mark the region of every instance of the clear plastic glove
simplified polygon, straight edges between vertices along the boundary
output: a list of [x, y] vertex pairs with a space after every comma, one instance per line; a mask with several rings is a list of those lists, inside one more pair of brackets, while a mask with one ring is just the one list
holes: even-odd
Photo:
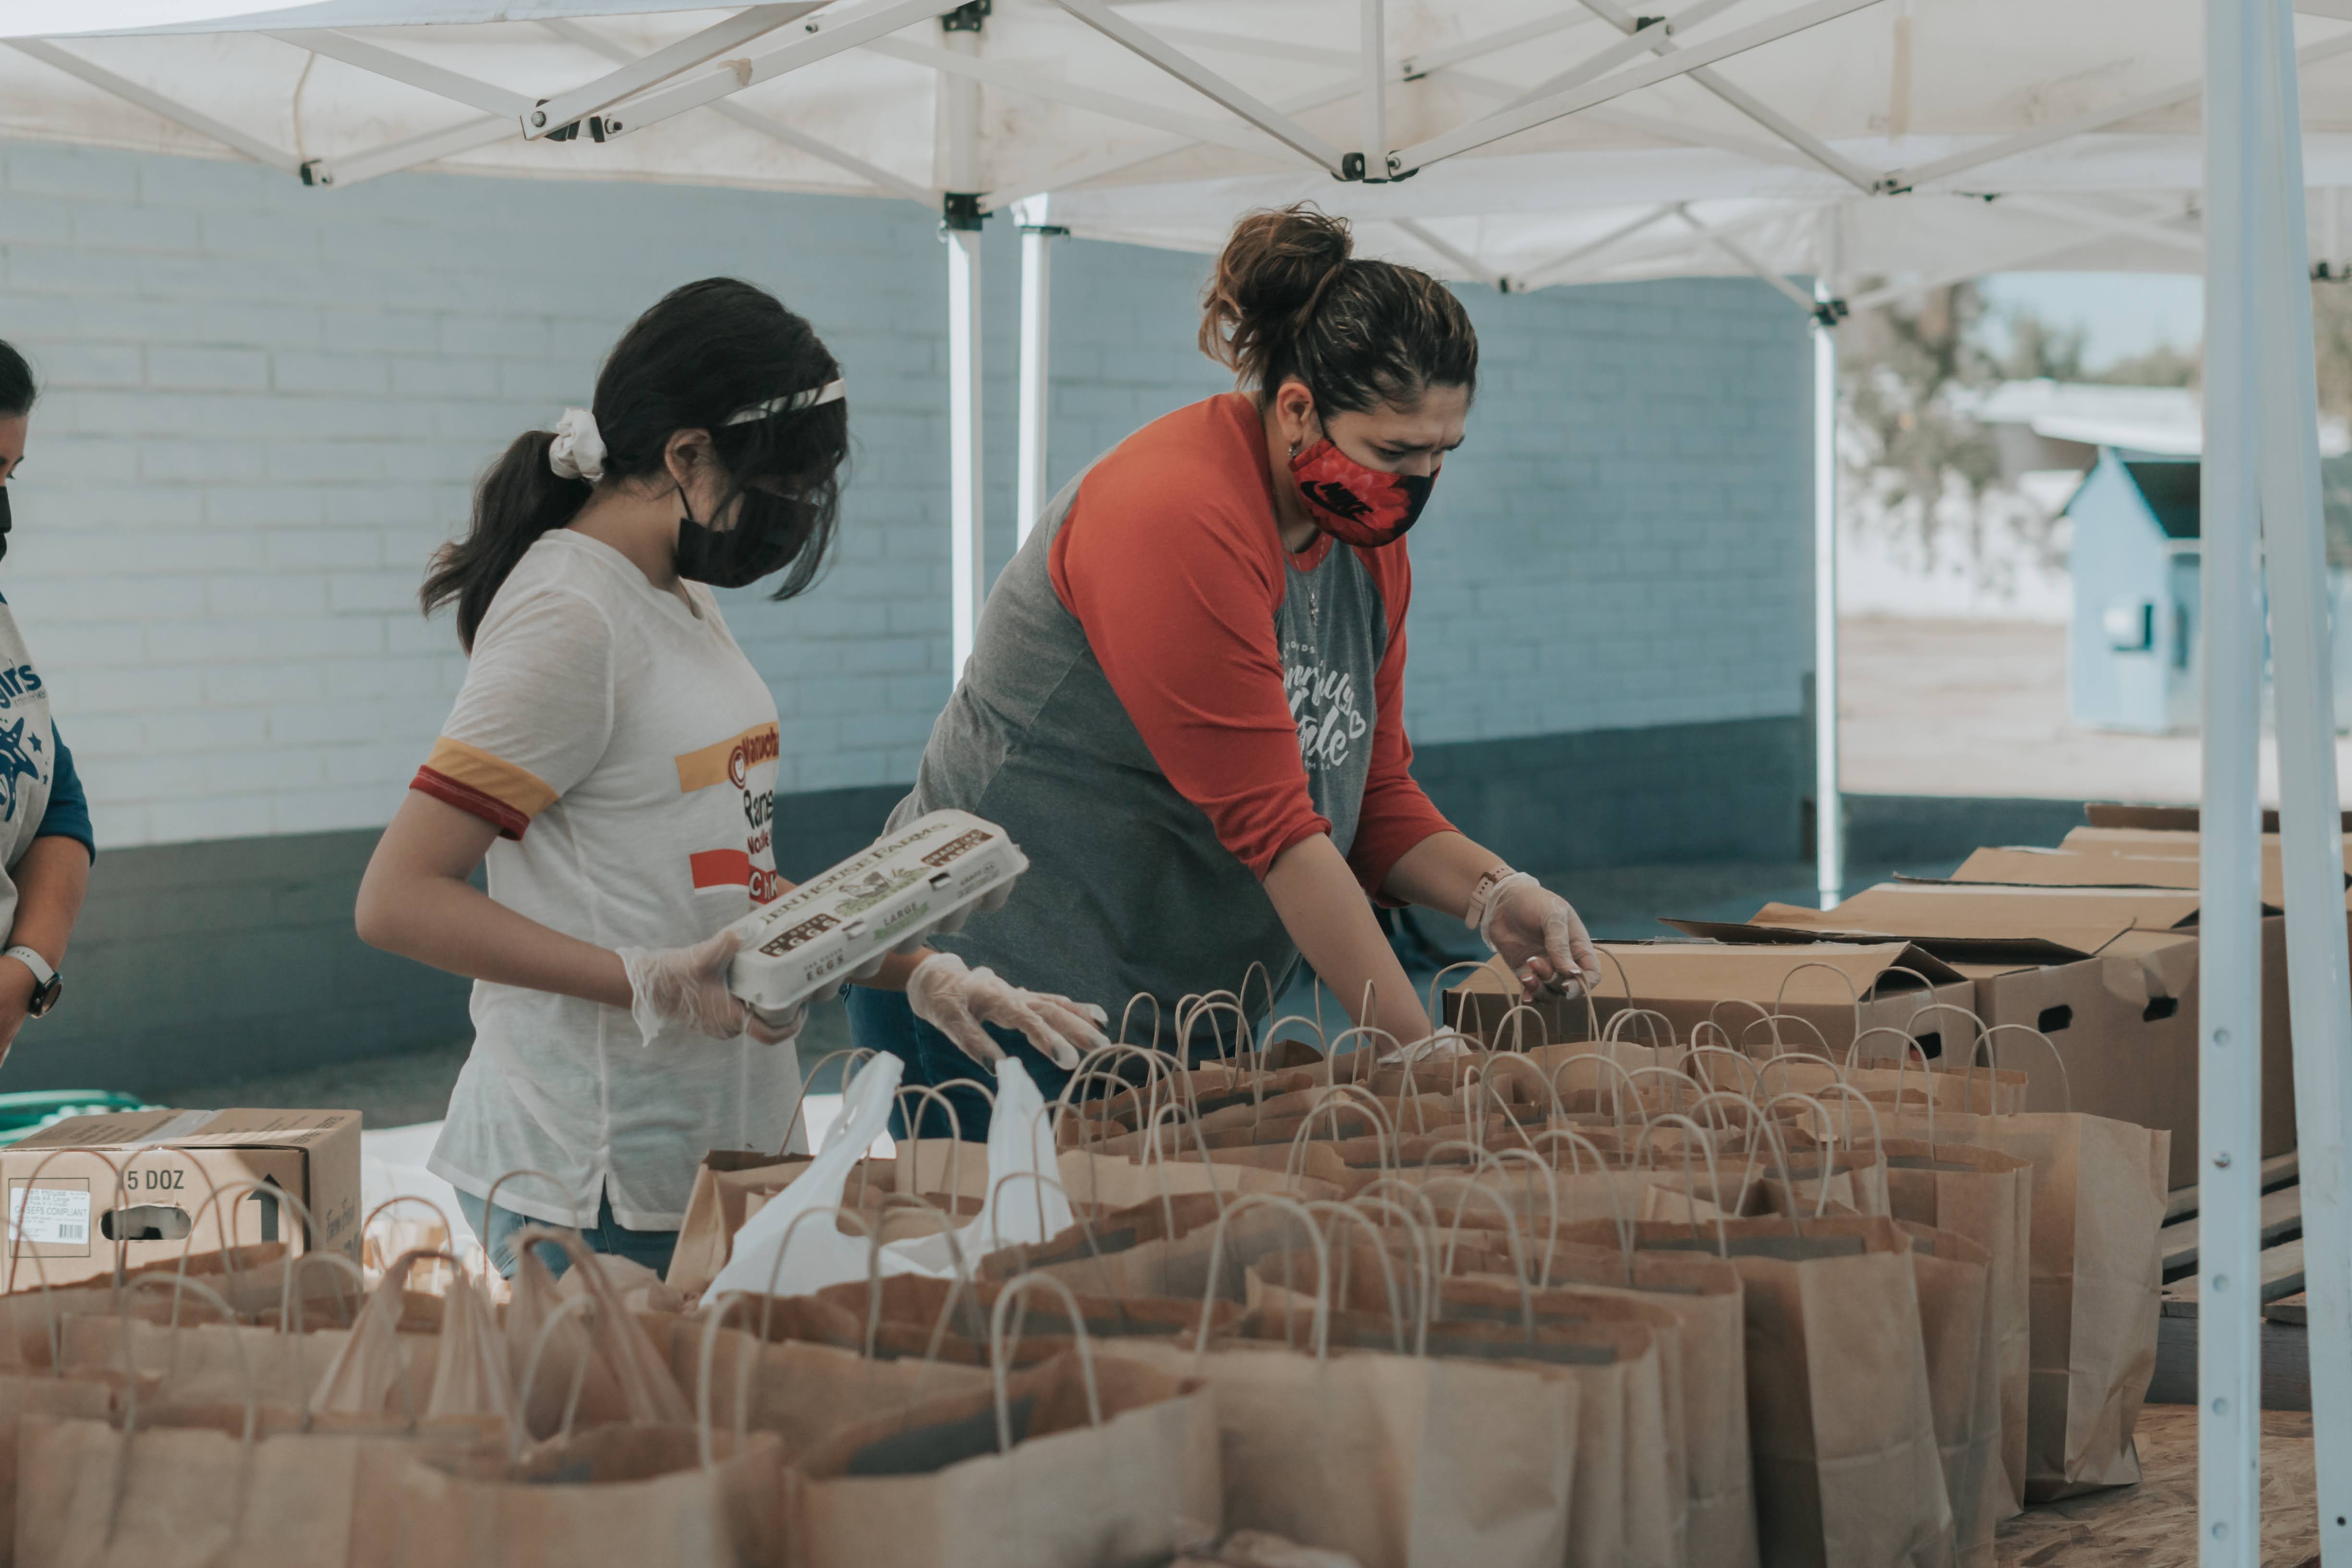
[[647, 1046], [667, 1028], [685, 1026], [714, 1039], [731, 1040], [748, 1033], [759, 1044], [778, 1045], [796, 1037], [806, 1018], [804, 1005], [782, 1026], [770, 1024], [728, 991], [728, 965], [741, 945], [740, 934], [730, 929], [691, 947], [659, 950], [619, 948], [632, 993], [632, 1015]]
[[1387, 1066], [1430, 1061], [1447, 1061], [1469, 1055], [1479, 1047], [1451, 1026], [1439, 1028], [1435, 1033], [1418, 1041], [1392, 1047], [1377, 1057], [1377, 1065]]
[[1085, 1052], [1110, 1044], [1101, 1031], [1108, 1020], [1104, 1009], [1055, 994], [1028, 991], [1010, 984], [988, 968], [971, 969], [955, 954], [940, 952], [925, 959], [911, 973], [906, 985], [908, 1004], [917, 1017], [939, 1029], [972, 1059], [992, 1069], [1005, 1054], [982, 1026], [991, 1024], [1017, 1030], [1061, 1069], [1075, 1070]]
[[1600, 956], [1582, 921], [1566, 900], [1542, 888], [1531, 875], [1515, 872], [1492, 889], [1478, 928], [1480, 936], [1511, 968], [1530, 1000], [1540, 992], [1572, 999], [1598, 986]]

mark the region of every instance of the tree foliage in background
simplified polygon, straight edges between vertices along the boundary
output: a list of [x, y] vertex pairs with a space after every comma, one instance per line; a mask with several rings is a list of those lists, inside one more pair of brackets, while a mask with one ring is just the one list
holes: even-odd
[[[2000, 382], [2032, 379], [2148, 386], [2195, 386], [2197, 354], [2167, 346], [2095, 368], [2087, 363], [2084, 331], [2053, 325], [2029, 310], [1993, 311], [1974, 283], [1962, 283], [1856, 316], [1840, 329], [1841, 451], [1849, 520], [1928, 562], [1956, 555], [1983, 585], [2011, 578], [2015, 551], [2054, 565], [2059, 551], [2056, 520], [2003, 484], [1997, 437], [1970, 413], [1976, 401]], [[2336, 332], [2336, 405], [2352, 406], [2352, 292], [2330, 300], [2336, 309], [2320, 325], [2323, 405], [2329, 406], [2329, 335]]]
[[[1853, 317], [1839, 330], [1841, 398], [1839, 438], [1848, 524], [1881, 534], [1927, 564], [1955, 557], [1983, 586], [2012, 580], [2017, 552], [2058, 564], [2057, 521], [2003, 486], [1997, 437], [1969, 413], [1975, 399], [2001, 381], [2035, 379], [2140, 386], [2197, 387], [2201, 371], [2199, 351], [2167, 345], [2094, 367], [2086, 363], [2084, 331], [2054, 326], [2028, 310], [1993, 311], [1973, 284], [1963, 283]], [[2352, 286], [2336, 279], [2313, 288], [2317, 402], [2323, 421], [2352, 427]], [[2352, 569], [2352, 457], [2329, 459], [2324, 473], [2330, 561]]]

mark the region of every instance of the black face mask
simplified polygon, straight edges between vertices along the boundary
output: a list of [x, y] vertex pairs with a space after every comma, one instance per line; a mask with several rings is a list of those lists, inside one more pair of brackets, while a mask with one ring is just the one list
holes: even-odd
[[682, 577], [720, 587], [742, 587], [785, 568], [797, 555], [803, 541], [802, 531], [793, 527], [797, 501], [755, 490], [744, 491], [737, 503], [734, 527], [719, 531], [697, 521], [681, 489], [679, 495], [684, 512], [679, 522], [675, 554], [676, 569]]
[[0, 558], [5, 558], [8, 542], [7, 535], [11, 527], [9, 491], [5, 484], [0, 484]]

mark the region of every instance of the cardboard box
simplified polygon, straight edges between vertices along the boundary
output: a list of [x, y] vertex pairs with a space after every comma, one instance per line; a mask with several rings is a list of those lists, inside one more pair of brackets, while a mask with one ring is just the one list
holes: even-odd
[[[2086, 824], [2094, 827], [2196, 832], [2200, 825], [2200, 807], [2193, 805], [2143, 805], [2095, 802], [2085, 805]], [[2267, 808], [2263, 815], [2263, 831], [2274, 834], [2280, 830], [2280, 814], [2276, 808]], [[2342, 814], [2342, 828], [2352, 833], [2352, 810]]]
[[[79, 1117], [61, 1121], [0, 1151], [0, 1173], [8, 1199], [9, 1289], [22, 1289], [88, 1279], [111, 1273], [119, 1253], [126, 1268], [218, 1250], [226, 1245], [284, 1242], [301, 1250], [333, 1249], [360, 1263], [362, 1238], [361, 1114], [355, 1110], [235, 1109], [215, 1111], [156, 1110]], [[280, 1190], [309, 1210], [312, 1224], [306, 1228], [297, 1209], [265, 1192], [246, 1194], [224, 1191], [252, 1181]]]
[[[2021, 1024], [2048, 1035], [2063, 1058], [2064, 1072], [2027, 1036], [2006, 1032], [1992, 1037], [2000, 1065], [2029, 1073], [2028, 1109], [2074, 1109], [2172, 1131], [2171, 1185], [2196, 1181], [2198, 1112], [2198, 949], [2195, 893], [2147, 889], [1897, 883], [1876, 886], [1828, 910], [1768, 904], [1747, 927], [1668, 922], [1727, 939], [1781, 940], [1802, 931], [1829, 941], [1901, 937], [1935, 954], [1974, 983], [1975, 1010], [1990, 1027]], [[2271, 914], [2263, 926], [2263, 1156], [2295, 1147], [2291, 1049], [2285, 994], [2284, 921]]]
[[[1528, 1030], [1528, 1046], [1591, 1039], [1595, 1017], [1603, 1031], [1615, 1015], [1630, 1006], [1657, 1012], [1671, 1021], [1677, 1040], [1687, 1045], [1695, 1029], [1713, 1016], [1754, 1055], [1772, 1054], [1771, 1033], [1757, 1022], [1769, 1010], [1794, 1016], [1812, 1026], [1787, 1026], [1782, 1048], [1842, 1051], [1855, 1039], [1858, 997], [1860, 1029], [1906, 1028], [1930, 1002], [1969, 1007], [1974, 990], [1965, 976], [1914, 943], [1885, 940], [1861, 944], [1817, 943], [1802, 938], [1780, 944], [1685, 941], [1601, 943], [1602, 981], [1590, 1015], [1583, 1002], [1545, 998], [1532, 1005], [1545, 1026], [1543, 1041]], [[1446, 995], [1447, 1022], [1494, 1044], [1494, 1034], [1520, 994], [1517, 984], [1498, 962], [1481, 967]], [[1950, 1041], [1956, 1057], [1963, 1057], [1974, 1027], [1956, 1012], [1931, 1014], [1923, 1029], [1936, 1055]], [[1624, 1037], [1646, 1044], [1649, 1037], [1639, 1020], [1628, 1023]]]
[[[2086, 826], [2071, 830], [2060, 849], [2070, 856], [2104, 858], [2129, 870], [2112, 879], [2118, 883], [2197, 887], [2200, 836], [2195, 831]], [[2262, 895], [2265, 902], [2283, 910], [2282, 840], [2274, 826], [2259, 839], [2263, 858]], [[2042, 883], [2050, 879], [2022, 863], [2016, 868], [2023, 874], [2010, 879]], [[2352, 890], [2352, 840], [2347, 840], [2344, 852], [2347, 887]], [[1999, 879], [1991, 878], [1968, 878], [1963, 866], [1962, 879]], [[2352, 891], [2347, 891], [2347, 908], [2352, 908]]]
[[[2099, 847], [2086, 851], [2027, 847], [1990, 847], [1975, 850], [1954, 873], [1952, 882], [2033, 886], [2126, 887], [2195, 890], [2200, 887], [2200, 865], [2191, 845], [2189, 857], [2116, 852]], [[2273, 842], [2263, 856], [2261, 889], [2263, 900], [2273, 908], [2284, 907], [2282, 861]]]

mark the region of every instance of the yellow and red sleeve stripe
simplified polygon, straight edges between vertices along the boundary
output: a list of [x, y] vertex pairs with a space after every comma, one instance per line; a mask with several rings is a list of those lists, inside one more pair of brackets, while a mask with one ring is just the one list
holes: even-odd
[[531, 819], [555, 801], [558, 793], [532, 773], [462, 742], [441, 737], [409, 786], [493, 825], [504, 837], [520, 840]]

